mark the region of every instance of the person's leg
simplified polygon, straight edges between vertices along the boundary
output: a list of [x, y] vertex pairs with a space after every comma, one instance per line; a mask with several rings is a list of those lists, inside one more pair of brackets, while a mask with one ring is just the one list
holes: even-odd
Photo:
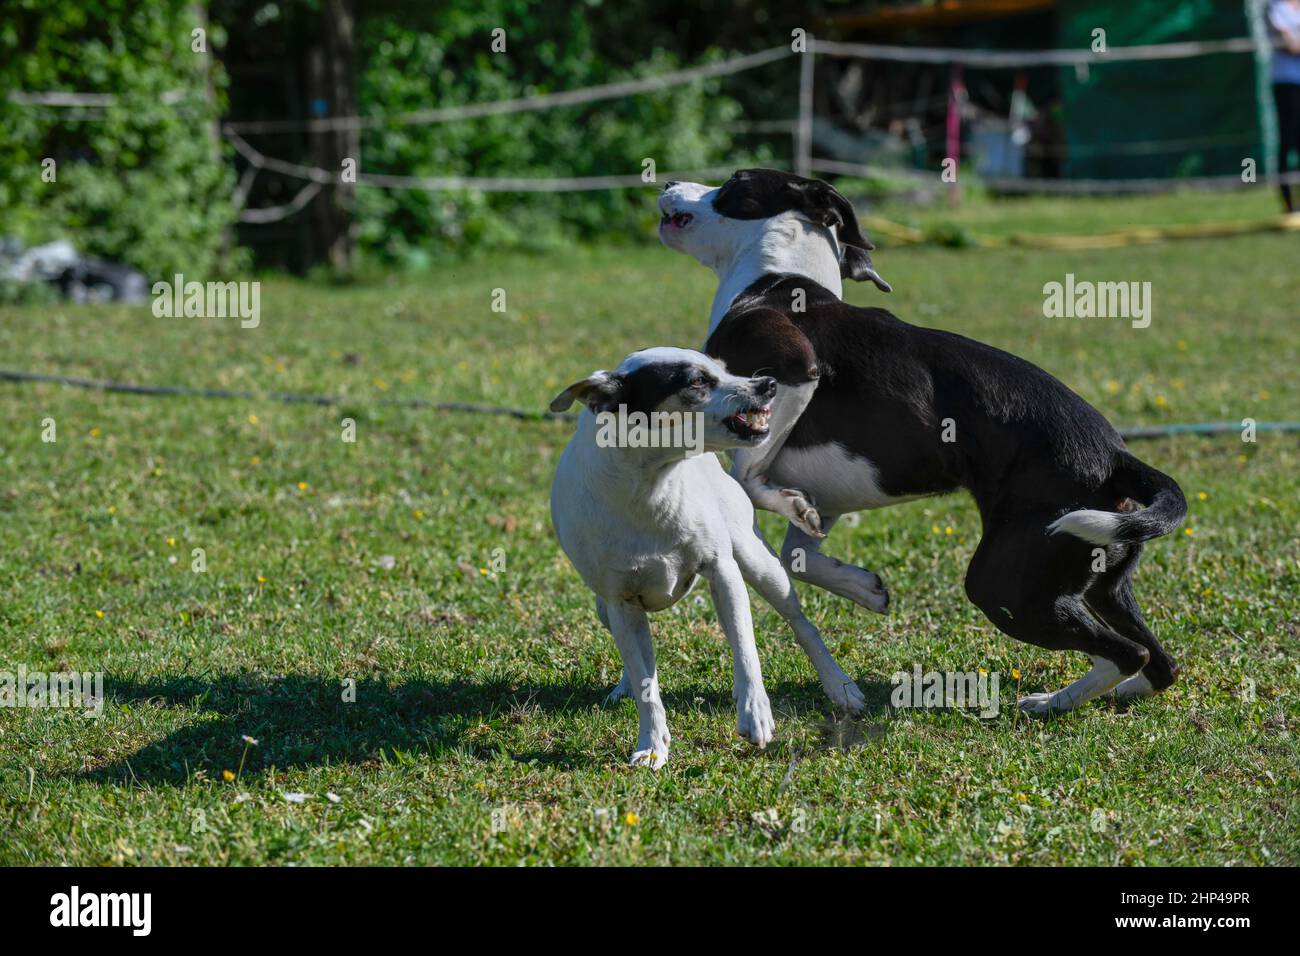
[[[1292, 150], [1300, 151], [1300, 84], [1276, 83], [1273, 87], [1276, 109], [1278, 132], [1278, 175], [1285, 175], [1289, 170], [1289, 157]], [[1287, 212], [1296, 212], [1294, 194], [1290, 184], [1283, 182], [1280, 187], [1282, 196]]]

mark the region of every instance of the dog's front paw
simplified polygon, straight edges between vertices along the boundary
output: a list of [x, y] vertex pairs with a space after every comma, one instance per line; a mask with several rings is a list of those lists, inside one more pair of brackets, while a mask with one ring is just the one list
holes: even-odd
[[779, 493], [782, 500], [781, 514], [806, 534], [817, 539], [824, 538], [820, 515], [809, 499], [802, 492], [795, 489], [781, 489]]
[[630, 766], [637, 767], [647, 766], [653, 770], [657, 770], [665, 764], [668, 758], [667, 748], [660, 750], [651, 748], [638, 750], [633, 753], [630, 759]]
[[651, 730], [642, 732], [638, 739], [637, 746], [630, 759], [630, 765], [634, 767], [646, 766], [656, 770], [663, 766], [668, 759], [670, 742], [670, 736], [666, 727], [659, 731]]
[[845, 568], [852, 568], [855, 573], [850, 576], [847, 582], [848, 597], [856, 603], [880, 614], [887, 614], [890, 602], [890, 596], [879, 575], [866, 569], [846, 564]]
[[775, 727], [769, 699], [764, 691], [759, 691], [745, 694], [737, 703], [737, 734], [760, 748], [764, 748], [773, 739]]
[[836, 707], [842, 708], [855, 715], [860, 714], [866, 706], [865, 696], [855, 683], [842, 672], [839, 676], [822, 677], [822, 685], [828, 697]]

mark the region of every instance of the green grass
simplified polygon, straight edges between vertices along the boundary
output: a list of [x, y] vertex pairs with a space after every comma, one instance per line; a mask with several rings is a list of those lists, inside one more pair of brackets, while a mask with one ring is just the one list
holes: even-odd
[[[656, 247], [467, 263], [426, 280], [390, 279], [345, 288], [265, 281], [260, 329], [242, 331], [233, 320], [155, 319], [148, 309], [47, 306], [0, 309], [0, 366], [133, 381], [346, 395], [342, 409], [237, 401], [103, 395], [49, 385], [0, 385], [0, 669], [103, 670], [110, 696], [98, 721], [66, 712], [0, 709], [0, 864], [496, 863], [1299, 864], [1296, 758], [1300, 441], [1294, 434], [1142, 442], [1138, 454], [1179, 479], [1191, 500], [1187, 529], [1151, 545], [1136, 581], [1151, 626], [1185, 668], [1171, 692], [1124, 708], [1100, 702], [1049, 721], [886, 709], [890, 674], [903, 669], [1021, 671], [1020, 691], [1055, 689], [1084, 672], [1084, 658], [1041, 651], [1002, 636], [963, 598], [962, 575], [979, 537], [978, 514], [964, 495], [874, 511], [834, 530], [827, 552], [881, 571], [896, 600], [887, 619], [802, 586], [806, 609], [873, 705], [861, 720], [835, 723], [810, 667], [777, 617], [754, 599], [760, 657], [778, 721], [777, 741], [760, 753], [734, 736], [729, 656], [703, 591], [652, 619], [674, 745], [660, 773], [624, 767], [637, 733], [633, 705], [600, 706], [620, 671], [616, 652], [549, 530], [546, 489], [571, 425], [379, 407], [378, 398], [462, 399], [541, 408], [563, 385], [644, 345], [700, 343], [712, 287], [706, 270]], [[890, 298], [856, 285], [848, 296], [1012, 350], [1053, 372], [1119, 424], [1300, 418], [1294, 236], [1263, 235], [1082, 253], [881, 248], [875, 262], [897, 290]], [[1122, 320], [1043, 319], [1041, 286], [1069, 272], [1081, 279], [1152, 281], [1155, 320], [1141, 331]], [[1031, 202], [1009, 206], [1010, 219], [1051, 218]], [[356, 444], [340, 441], [343, 417], [357, 420]], [[192, 548], [206, 549], [207, 573], [190, 571]], [[42, 419], [56, 419], [58, 442], [41, 442]], [[508, 313], [492, 312], [492, 289], [506, 289]], [[342, 702], [344, 680], [356, 680], [356, 703]]]

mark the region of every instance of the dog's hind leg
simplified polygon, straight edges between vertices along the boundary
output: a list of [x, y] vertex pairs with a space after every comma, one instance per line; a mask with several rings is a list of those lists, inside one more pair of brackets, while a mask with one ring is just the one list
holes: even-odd
[[[788, 527], [782, 547], [781, 559], [788, 572], [797, 579], [830, 591], [878, 613], [888, 613], [889, 595], [878, 574], [821, 553], [822, 538], [812, 537], [792, 522]], [[839, 516], [825, 515], [822, 519], [822, 528], [827, 534]]]
[[[623, 668], [619, 681], [606, 697], [604, 703], [608, 706], [632, 695], [628, 678], [626, 668]], [[607, 606], [602, 598], [597, 597], [595, 603], [598, 616], [603, 626], [612, 633]]]
[[1108, 564], [1084, 594], [1084, 600], [1090, 610], [1110, 628], [1147, 648], [1151, 658], [1141, 671], [1120, 683], [1114, 690], [1115, 697], [1120, 700], [1151, 695], [1168, 688], [1176, 679], [1180, 669], [1147, 626], [1132, 590], [1131, 577], [1143, 548], [1140, 544], [1109, 545], [1104, 559]]
[[865, 705], [865, 699], [859, 688], [837, 663], [825, 645], [815, 625], [803, 614], [797, 593], [780, 561], [765, 540], [757, 532], [751, 540], [733, 542], [736, 560], [745, 579], [785, 620], [792, 628], [799, 644], [813, 665], [827, 695], [834, 704], [855, 713], [860, 712]]
[[648, 766], [656, 770], [667, 760], [670, 741], [666, 718], [660, 695], [652, 638], [647, 615], [642, 608], [625, 602], [616, 602], [607, 606], [611, 632], [622, 657], [625, 674], [635, 692], [639, 723], [638, 742], [629, 762], [634, 766]]
[[1017, 639], [1049, 649], [1082, 651], [1091, 657], [1094, 665], [1088, 674], [1057, 691], [1028, 695], [1019, 702], [1022, 711], [1040, 715], [1070, 710], [1113, 689], [1122, 682], [1142, 670], [1152, 655], [1146, 646], [1117, 632], [1096, 618], [1085, 605], [1081, 596], [1096, 578], [1091, 569], [1091, 546], [1085, 541], [1046, 537], [1043, 523], [1035, 520], [989, 531], [973, 556], [965, 581], [967, 595], [1001, 631]]

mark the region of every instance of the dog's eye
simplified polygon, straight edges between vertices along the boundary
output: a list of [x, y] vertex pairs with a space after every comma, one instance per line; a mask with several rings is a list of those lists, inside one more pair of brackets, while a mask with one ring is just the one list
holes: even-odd
[[701, 374], [696, 374], [691, 381], [691, 387], [695, 389], [703, 389], [708, 387], [709, 383], [706, 377]]

